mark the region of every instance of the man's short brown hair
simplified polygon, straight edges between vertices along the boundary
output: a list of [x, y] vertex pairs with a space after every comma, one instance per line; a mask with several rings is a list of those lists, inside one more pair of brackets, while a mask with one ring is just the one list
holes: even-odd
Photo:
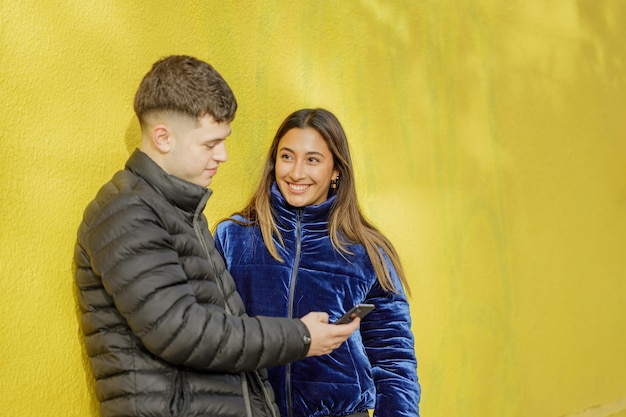
[[146, 114], [153, 112], [163, 112], [186, 116], [197, 120], [209, 114], [218, 124], [223, 122], [230, 123], [234, 119], [237, 107], [237, 103], [234, 94], [222, 76], [209, 64], [194, 57], [181, 55], [173, 55], [164, 58], [154, 63], [151, 69], [143, 78], [135, 95], [134, 109], [141, 125], [144, 125]]

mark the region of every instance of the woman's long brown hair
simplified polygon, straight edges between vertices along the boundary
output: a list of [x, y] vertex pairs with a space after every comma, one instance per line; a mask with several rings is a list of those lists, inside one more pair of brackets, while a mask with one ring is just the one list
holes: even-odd
[[334, 158], [335, 167], [339, 172], [339, 180], [336, 190], [336, 200], [329, 215], [328, 228], [332, 244], [339, 253], [351, 254], [348, 248], [349, 243], [363, 244], [381, 285], [386, 291], [397, 292], [390, 275], [385, 258], [385, 254], [396, 271], [404, 288], [410, 294], [407, 281], [398, 254], [390, 241], [371, 223], [363, 215], [358, 202], [355, 186], [353, 169], [346, 135], [338, 119], [329, 111], [320, 108], [298, 110], [287, 117], [277, 131], [269, 150], [260, 182], [258, 188], [245, 208], [237, 213], [249, 221], [241, 224], [246, 226], [259, 225], [267, 249], [274, 258], [283, 263], [271, 236], [276, 236], [281, 245], [284, 244], [273, 215], [270, 200], [270, 190], [275, 178], [275, 167], [278, 144], [280, 140], [291, 128], [312, 128], [319, 132], [326, 142]]

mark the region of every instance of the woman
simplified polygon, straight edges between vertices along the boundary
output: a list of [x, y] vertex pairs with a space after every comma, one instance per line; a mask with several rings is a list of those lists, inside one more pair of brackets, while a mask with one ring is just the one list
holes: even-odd
[[357, 200], [352, 164], [346, 137], [341, 124], [333, 114], [323, 109], [302, 109], [291, 114], [279, 128], [270, 148], [259, 187], [245, 208], [216, 228], [216, 247], [222, 253], [250, 315], [300, 317], [310, 311], [327, 311], [332, 322], [358, 303], [375, 304], [375, 309], [362, 319], [360, 332], [355, 332], [345, 343], [328, 355], [308, 359], [269, 369], [269, 375], [282, 416], [290, 417], [347, 416], [367, 416], [367, 409], [375, 409], [374, 416], [419, 416], [420, 387], [418, 381], [409, 307], [404, 291], [406, 281], [398, 255], [390, 241], [363, 217]]

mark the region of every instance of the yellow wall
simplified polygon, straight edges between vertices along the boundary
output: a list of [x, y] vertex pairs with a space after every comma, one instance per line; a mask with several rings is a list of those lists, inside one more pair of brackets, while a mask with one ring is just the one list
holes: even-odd
[[208, 1], [23, 1], [0, 2], [0, 237], [0, 416], [97, 416], [92, 387], [80, 341], [72, 281], [72, 255], [75, 232], [83, 209], [101, 184], [120, 168], [138, 141], [131, 100], [141, 77], [155, 60], [170, 53], [192, 54], [209, 61], [228, 79], [241, 105], [228, 142], [230, 159], [213, 182], [215, 193], [206, 212], [213, 223], [241, 206], [253, 188], [272, 133], [289, 111], [308, 106], [324, 106], [338, 114], [351, 140], [363, 209], [397, 244], [413, 286], [412, 312], [423, 394], [422, 415], [436, 417], [597, 417], [626, 416], [626, 148], [623, 131], [626, 123], [626, 1], [377, 0], [224, 2]]

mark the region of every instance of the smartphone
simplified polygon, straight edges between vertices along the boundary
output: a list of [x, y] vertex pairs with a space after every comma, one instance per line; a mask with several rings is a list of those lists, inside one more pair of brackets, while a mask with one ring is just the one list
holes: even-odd
[[375, 306], [372, 304], [359, 304], [354, 306], [333, 324], [346, 324], [352, 321], [355, 315], [362, 318], [374, 309]]

